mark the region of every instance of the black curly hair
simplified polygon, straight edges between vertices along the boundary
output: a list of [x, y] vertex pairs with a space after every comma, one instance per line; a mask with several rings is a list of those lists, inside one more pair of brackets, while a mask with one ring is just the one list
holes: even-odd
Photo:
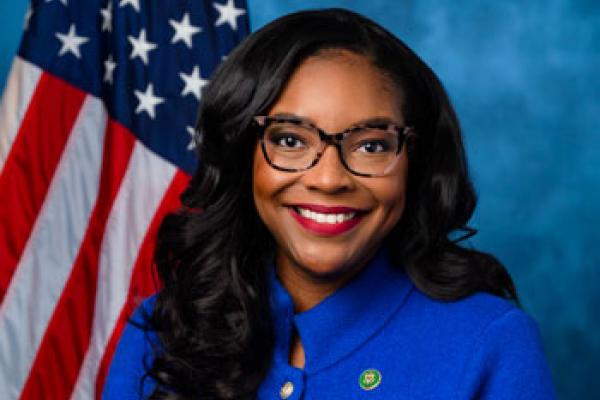
[[415, 285], [430, 297], [448, 301], [462, 298], [478, 291], [488, 292], [518, 302], [513, 282], [504, 267], [492, 256], [460, 245], [461, 241], [477, 233], [467, 225], [476, 205], [476, 196], [469, 178], [459, 124], [444, 88], [432, 70], [401, 41], [376, 23], [356, 13], [341, 9], [327, 9], [294, 13], [275, 20], [250, 36], [220, 65], [203, 95], [196, 136], [201, 164], [182, 197], [185, 208], [166, 217], [160, 229], [155, 260], [163, 285], [148, 321], [150, 328], [158, 333], [162, 343], [146, 373], [158, 383], [151, 399], [252, 399], [270, 365], [273, 341], [267, 282], [267, 269], [274, 256], [274, 240], [258, 216], [252, 197], [252, 160], [257, 138], [249, 129], [254, 116], [264, 114], [276, 100], [291, 75], [303, 60], [324, 51], [345, 50], [364, 56], [392, 80], [401, 99], [401, 111], [407, 124], [414, 127], [420, 138], [410, 146], [406, 205], [402, 218], [385, 240], [394, 265], [404, 269]]

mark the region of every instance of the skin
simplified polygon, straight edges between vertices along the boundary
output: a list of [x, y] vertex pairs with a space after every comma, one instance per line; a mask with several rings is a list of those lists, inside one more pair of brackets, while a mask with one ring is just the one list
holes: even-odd
[[[395, 167], [388, 175], [381, 177], [362, 177], [354, 175], [344, 168], [334, 147], [328, 146], [317, 165], [305, 171], [290, 173], [276, 170], [267, 163], [257, 144], [253, 164], [253, 194], [257, 212], [277, 242], [277, 275], [294, 300], [297, 312], [308, 310], [343, 285], [365, 266], [379, 248], [383, 239], [396, 224], [404, 211], [408, 162], [405, 145]], [[385, 118], [402, 126], [404, 122], [397, 96], [389, 79], [366, 58], [346, 51], [336, 51], [307, 58], [295, 71], [278, 100], [270, 110], [269, 115], [290, 114], [304, 118], [328, 132], [339, 132], [359, 122], [374, 118]], [[330, 206], [345, 206], [366, 210], [361, 222], [350, 230], [338, 235], [328, 236], [318, 235], [301, 226], [290, 214], [289, 205], [306, 203]], [[304, 364], [304, 355], [300, 339], [296, 334], [290, 354], [290, 363], [301, 368]]]

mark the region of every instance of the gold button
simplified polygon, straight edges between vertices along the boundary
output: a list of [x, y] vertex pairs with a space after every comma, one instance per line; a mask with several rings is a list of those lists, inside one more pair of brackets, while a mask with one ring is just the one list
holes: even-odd
[[294, 389], [293, 383], [289, 381], [288, 381], [283, 384], [283, 385], [280, 390], [280, 398], [284, 400], [289, 398], [292, 394]]

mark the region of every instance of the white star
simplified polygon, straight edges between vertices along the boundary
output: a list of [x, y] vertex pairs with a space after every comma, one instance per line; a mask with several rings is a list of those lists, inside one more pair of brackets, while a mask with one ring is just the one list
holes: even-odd
[[188, 75], [184, 73], [179, 74], [181, 78], [184, 82], [185, 86], [181, 93], [181, 97], [191, 93], [199, 100], [200, 100], [202, 88], [209, 82], [201, 78], [200, 75], [200, 71], [198, 66], [194, 66], [192, 73]]
[[187, 150], [190, 151], [195, 149], [196, 147], [196, 143], [194, 139], [195, 133], [195, 129], [192, 127], [191, 126], [187, 126], [186, 129], [187, 132], [190, 136], [190, 141], [187, 147]]
[[107, 6], [105, 9], [101, 9], [100, 12], [102, 16], [103, 20], [101, 29], [104, 33], [104, 31], [112, 32], [112, 3], [113, 2], [109, 1]]
[[192, 35], [202, 31], [202, 29], [196, 26], [190, 25], [189, 14], [185, 13], [180, 23], [175, 20], [169, 20], [170, 25], [175, 29], [175, 33], [172, 39], [171, 43], [175, 43], [178, 41], [182, 41], [190, 48], [192, 48]]
[[149, 83], [144, 93], [135, 89], [134, 93], [139, 101], [139, 103], [135, 111], [136, 115], [144, 111], [153, 119], [155, 118], [155, 107], [159, 104], [164, 103], [164, 98], [161, 98], [154, 95], [153, 88], [153, 84]]
[[112, 55], [109, 55], [108, 59], [104, 61], [105, 72], [104, 76], [103, 81], [112, 84], [113, 82], [113, 74], [115, 69], [117, 65], [114, 61]]
[[24, 29], [28, 29], [29, 27], [30, 20], [33, 13], [31, 6], [32, 5], [29, 5], [26, 11], [25, 17], [24, 20]]
[[139, 0], [121, 0], [119, 4], [119, 7], [124, 7], [128, 4], [132, 6], [135, 10], [139, 12], [140, 11]]
[[233, 30], [237, 30], [237, 18], [242, 15], [246, 13], [246, 11], [240, 8], [236, 8], [233, 0], [227, 0], [227, 4], [223, 5], [218, 3], [212, 3], [219, 13], [219, 17], [214, 26], [219, 26], [228, 23]]
[[79, 47], [90, 40], [89, 38], [76, 35], [76, 31], [75, 24], [71, 24], [68, 34], [57, 33], [55, 34], [58, 39], [62, 42], [62, 46], [59, 52], [59, 56], [61, 56], [68, 52], [70, 52], [76, 56], [77, 58], [81, 58], [81, 55]]
[[140, 33], [138, 39], [133, 36], [128, 36], [128, 40], [133, 46], [130, 58], [131, 60], [137, 56], [139, 56], [146, 65], [148, 64], [148, 52], [156, 48], [158, 46], [154, 43], [146, 41], [146, 32], [143, 28]]

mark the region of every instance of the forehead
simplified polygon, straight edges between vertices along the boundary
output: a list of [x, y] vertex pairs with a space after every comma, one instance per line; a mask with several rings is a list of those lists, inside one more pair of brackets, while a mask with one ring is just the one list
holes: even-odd
[[391, 79], [365, 57], [346, 51], [330, 51], [307, 58], [302, 62], [292, 75], [278, 99], [270, 110], [269, 115], [285, 113], [305, 118], [327, 130], [340, 130], [356, 122], [376, 117], [388, 118], [402, 124], [403, 120], [400, 110], [399, 97]]

